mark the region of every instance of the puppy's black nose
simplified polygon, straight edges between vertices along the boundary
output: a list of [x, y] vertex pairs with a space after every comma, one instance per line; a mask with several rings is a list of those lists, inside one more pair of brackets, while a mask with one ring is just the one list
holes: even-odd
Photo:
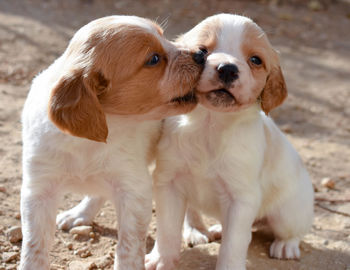
[[200, 51], [195, 52], [192, 56], [192, 57], [195, 62], [196, 63], [200, 65], [204, 65], [205, 61], [205, 54], [204, 52], [200, 50]]
[[229, 63], [230, 64], [225, 64], [221, 63], [217, 68], [220, 80], [227, 84], [231, 83], [238, 78], [238, 74], [239, 72], [238, 68], [235, 64]]

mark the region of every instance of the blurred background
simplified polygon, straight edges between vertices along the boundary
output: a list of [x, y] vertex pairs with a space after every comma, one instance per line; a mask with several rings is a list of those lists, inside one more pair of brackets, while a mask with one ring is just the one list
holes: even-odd
[[[311, 175], [315, 191], [315, 221], [311, 232], [305, 238], [301, 245], [302, 257], [300, 261], [281, 261], [268, 259], [268, 248], [273, 238], [268, 231], [255, 232], [248, 256], [248, 269], [286, 269], [331, 270], [350, 269], [350, 52], [350, 0], [272, 0], [248, 1], [218, 0], [145, 0], [141, 1], [121, 0], [0, 0], [0, 270], [17, 269], [20, 249], [20, 219], [19, 208], [21, 176], [21, 135], [20, 114], [33, 77], [53, 62], [64, 50], [75, 31], [88, 22], [99, 17], [116, 14], [136, 15], [146, 17], [166, 25], [165, 35], [171, 39], [188, 30], [208, 16], [221, 12], [234, 13], [250, 17], [266, 31], [274, 47], [280, 51], [282, 66], [290, 95], [283, 105], [272, 112], [272, 116], [300, 153]], [[112, 269], [113, 258], [109, 254], [115, 249], [116, 237], [116, 221], [113, 208], [107, 203], [93, 226], [96, 239], [75, 239], [68, 233], [57, 231], [51, 258], [53, 264], [52, 269]], [[214, 269], [219, 243], [211, 243], [190, 249], [184, 247], [179, 269]], [[82, 197], [68, 194], [61, 210], [73, 206]], [[153, 218], [149, 233], [148, 250], [152, 246], [156, 229]], [[207, 219], [208, 224], [215, 222]], [[78, 252], [85, 248], [85, 252]]]

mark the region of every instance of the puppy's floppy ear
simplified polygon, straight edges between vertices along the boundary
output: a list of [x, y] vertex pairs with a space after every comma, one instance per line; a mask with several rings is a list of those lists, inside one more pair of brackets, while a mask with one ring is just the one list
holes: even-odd
[[107, 86], [108, 82], [103, 78], [102, 74], [98, 72], [86, 74], [81, 70], [75, 70], [73, 71], [69, 71], [69, 74], [62, 77], [53, 89], [49, 103], [48, 112], [51, 121], [59, 128], [63, 131], [72, 135], [100, 142], [105, 142], [108, 135], [108, 130], [105, 115], [97, 96], [102, 87]]
[[269, 75], [268, 75], [266, 83], [264, 88], [261, 94], [261, 106], [266, 115], [273, 109], [278, 106], [284, 101], [287, 96], [287, 89], [283, 75], [280, 66], [276, 66], [278, 67], [273, 67]]

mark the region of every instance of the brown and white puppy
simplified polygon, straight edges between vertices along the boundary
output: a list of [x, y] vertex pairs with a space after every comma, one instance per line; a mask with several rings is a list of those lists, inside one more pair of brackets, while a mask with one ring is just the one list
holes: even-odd
[[167, 118], [165, 122], [162, 137], [158, 145], [157, 164], [154, 175], [157, 222], [157, 240], [153, 251], [147, 256], [146, 263], [147, 270], [155, 269], [160, 270], [173, 269], [179, 259], [181, 239], [181, 233], [186, 207], [199, 210], [218, 219], [222, 225], [222, 240], [217, 262], [216, 270], [241, 270], [246, 269], [245, 263], [248, 247], [251, 240], [251, 227], [255, 220], [266, 217], [276, 237], [270, 248], [270, 256], [283, 259], [294, 259], [300, 256], [299, 241], [311, 226], [313, 213], [313, 189], [307, 172], [298, 154], [273, 122], [267, 115], [269, 111], [281, 104], [287, 95], [286, 85], [280, 67], [278, 55], [272, 47], [262, 29], [251, 20], [242, 16], [227, 14], [219, 14], [206, 19], [180, 38], [179, 42], [190, 48], [199, 48], [208, 55], [206, 64], [197, 88], [200, 105], [189, 114]]
[[148, 163], [153, 153], [153, 148], [159, 136], [161, 119], [167, 116], [189, 112], [197, 105], [192, 90], [203, 68], [203, 59], [187, 50], [180, 49], [163, 37], [161, 28], [150, 20], [131, 16], [112, 16], [95, 20], [83, 27], [75, 34], [65, 52], [47, 69], [35, 78], [25, 104], [22, 117], [23, 127], [23, 182], [21, 196], [21, 207], [23, 239], [20, 269], [49, 269], [49, 248], [54, 236], [56, 212], [60, 199], [65, 192], [72, 191], [99, 196], [111, 200], [116, 207], [118, 219], [118, 244], [114, 269], [144, 269], [145, 242], [147, 227], [151, 217], [152, 181], [148, 171]]

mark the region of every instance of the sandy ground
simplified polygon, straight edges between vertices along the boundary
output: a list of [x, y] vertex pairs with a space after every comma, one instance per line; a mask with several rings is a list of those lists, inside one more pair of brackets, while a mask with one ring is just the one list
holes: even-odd
[[[20, 118], [21, 110], [33, 76], [46, 67], [63, 52], [70, 38], [77, 29], [91, 20], [102, 16], [114, 14], [132, 14], [152, 18], [160, 22], [168, 20], [166, 34], [169, 39], [189, 29], [207, 16], [220, 12], [238, 13], [251, 17], [265, 29], [274, 45], [281, 52], [282, 64], [289, 89], [289, 99], [272, 114], [278, 124], [299, 151], [311, 175], [316, 192], [314, 225], [301, 244], [302, 255], [300, 261], [281, 261], [268, 258], [268, 248], [273, 239], [271, 233], [265, 230], [254, 232], [247, 260], [248, 269], [270, 270], [275, 269], [338, 270], [350, 269], [350, 54], [350, 1], [319, 1], [238, 1], [182, 0], [116, 1], [78, 0], [74, 1], [2, 0], [0, 5], [0, 202], [0, 269], [15, 269], [18, 262], [21, 243], [10, 243], [6, 234], [7, 229], [20, 224], [19, 208], [21, 177], [21, 129]], [[71, 234], [57, 230], [54, 245], [51, 252], [52, 269], [93, 269], [95, 264], [101, 269], [112, 269], [112, 259], [109, 254], [114, 252], [117, 241], [115, 210], [107, 203], [96, 219], [93, 228], [96, 236], [94, 241], [84, 238], [74, 239]], [[193, 248], [184, 248], [179, 269], [214, 269], [219, 247], [219, 241]], [[79, 201], [81, 196], [68, 194], [60, 210], [67, 209]], [[147, 244], [148, 251], [152, 247], [156, 230], [153, 217]], [[323, 187], [321, 183], [327, 177], [335, 182], [334, 188]], [[82, 259], [76, 251], [86, 247], [91, 255]]]

